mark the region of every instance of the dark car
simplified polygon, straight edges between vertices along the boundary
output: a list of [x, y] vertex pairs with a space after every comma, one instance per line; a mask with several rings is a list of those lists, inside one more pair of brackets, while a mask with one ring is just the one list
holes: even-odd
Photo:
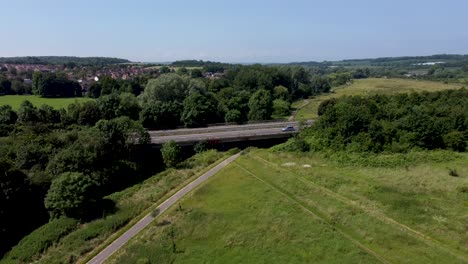
[[295, 131], [295, 128], [292, 126], [287, 126], [283, 128], [282, 131], [284, 132]]

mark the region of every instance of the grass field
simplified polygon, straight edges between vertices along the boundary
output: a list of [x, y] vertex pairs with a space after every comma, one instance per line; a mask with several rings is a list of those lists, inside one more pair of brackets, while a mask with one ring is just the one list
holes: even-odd
[[54, 108], [54, 109], [67, 108], [68, 105], [76, 101], [82, 102], [94, 99], [84, 97], [80, 98], [42, 98], [37, 96], [31, 95], [6, 95], [4, 96], [0, 96], [0, 105], [11, 105], [14, 110], [17, 110], [23, 101], [28, 100], [34, 105], [38, 107], [44, 104], [46, 104]]
[[[405, 79], [397, 79], [372, 78], [366, 79], [354, 80], [352, 84], [334, 88], [334, 93], [318, 96], [314, 98], [308, 99], [308, 105], [302, 108], [297, 112], [296, 117], [297, 120], [317, 119], [317, 110], [320, 103], [328, 99], [344, 96], [362, 95], [362, 96], [378, 94], [390, 94], [405, 93], [427, 91], [431, 92], [435, 91], [453, 89], [458, 89], [464, 86], [457, 84], [446, 84], [439, 82], [424, 81]], [[301, 105], [303, 101], [298, 101], [293, 104], [293, 108]]]
[[[443, 162], [428, 163], [423, 161], [407, 166], [389, 167], [345, 165], [327, 160], [316, 154], [281, 154], [263, 150], [255, 150], [243, 156], [207, 182], [158, 219], [110, 259], [110, 263], [466, 263], [468, 259], [468, 154], [451, 155]], [[448, 167], [457, 170], [459, 177], [448, 176]], [[380, 158], [396, 158], [387, 155]]]

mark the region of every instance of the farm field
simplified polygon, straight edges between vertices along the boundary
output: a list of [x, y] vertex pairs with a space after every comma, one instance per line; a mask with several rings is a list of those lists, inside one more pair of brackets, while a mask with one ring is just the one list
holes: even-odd
[[[302, 154], [276, 153], [266, 150], [251, 150], [185, 198], [127, 244], [110, 259], [110, 263], [350, 263], [466, 263], [468, 259], [468, 235], [466, 223], [468, 215], [468, 155], [449, 152], [425, 152], [377, 156], [382, 165], [373, 162], [375, 157], [354, 162], [345, 163], [332, 159], [326, 159], [318, 154]], [[448, 175], [448, 167], [457, 171], [458, 177]]]
[[[441, 82], [424, 81], [407, 79], [395, 79], [373, 78], [366, 79], [354, 80], [352, 84], [334, 88], [334, 93], [320, 95], [313, 98], [307, 99], [309, 103], [298, 111], [296, 115], [296, 120], [316, 119], [318, 117], [317, 112], [320, 103], [329, 99], [344, 96], [354, 96], [359, 95], [364, 96], [378, 94], [384, 94], [388, 95], [400, 93], [405, 93], [426, 91], [431, 92], [442, 90], [457, 89], [463, 87], [463, 85], [457, 84], [445, 84]], [[302, 104], [303, 100], [294, 103], [292, 106], [294, 108]]]
[[11, 105], [14, 110], [17, 110], [23, 101], [28, 100], [34, 105], [38, 107], [44, 104], [46, 104], [54, 108], [54, 109], [67, 108], [68, 105], [77, 101], [82, 102], [88, 101], [93, 99], [85, 97], [75, 98], [43, 98], [38, 96], [32, 95], [7, 95], [3, 96], [0, 96], [0, 106], [5, 105]]

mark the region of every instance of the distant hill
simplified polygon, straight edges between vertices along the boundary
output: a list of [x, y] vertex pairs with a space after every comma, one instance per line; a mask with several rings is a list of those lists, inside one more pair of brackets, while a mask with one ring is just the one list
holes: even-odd
[[131, 61], [124, 59], [117, 58], [99, 57], [83, 57], [61, 56], [28, 56], [26, 57], [0, 57], [0, 64], [6, 64], [4, 63], [13, 64], [50, 64], [54, 65], [67, 64], [74, 64], [78, 66], [101, 66], [110, 64], [123, 63], [128, 63]]
[[376, 66], [397, 67], [401, 67], [414, 66], [418, 64], [426, 63], [431, 62], [443, 62], [445, 66], [452, 67], [459, 67], [464, 65], [468, 65], [468, 55], [437, 54], [439, 55], [423, 56], [415, 56], [393, 57], [372, 58], [362, 59], [356, 59], [336, 61], [331, 61], [317, 62], [313, 61], [305, 62], [298, 62], [288, 63], [291, 65], [298, 65], [311, 67], [340, 66]]

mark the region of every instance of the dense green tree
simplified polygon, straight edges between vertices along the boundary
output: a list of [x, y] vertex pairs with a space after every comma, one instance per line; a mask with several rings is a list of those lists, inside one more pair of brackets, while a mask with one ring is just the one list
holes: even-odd
[[38, 118], [39, 121], [45, 124], [54, 123], [60, 123], [60, 115], [59, 111], [56, 110], [51, 107], [51, 106], [43, 104], [38, 110], [37, 112]]
[[30, 85], [25, 84], [22, 82], [18, 80], [13, 80], [11, 84], [11, 93], [14, 94], [22, 95], [25, 94], [30, 94], [32, 93]]
[[189, 73], [188, 69], [184, 67], [181, 67], [177, 69], [176, 73], [180, 75], [187, 75]]
[[140, 120], [143, 126], [147, 128], [158, 129], [169, 129], [177, 127], [180, 123], [180, 120], [183, 108], [182, 104], [176, 101], [172, 102], [166, 102], [156, 101], [151, 104], [147, 104], [140, 112]]
[[76, 122], [81, 125], [86, 125], [91, 126], [95, 125], [97, 121], [99, 121], [102, 117], [102, 113], [97, 102], [95, 101], [87, 101], [80, 105], [78, 114]]
[[252, 95], [252, 96], [249, 100], [248, 107], [249, 105], [249, 111], [248, 116], [249, 120], [265, 120], [270, 119], [273, 111], [273, 102], [272, 97], [269, 91], [262, 89], [260, 89]]
[[165, 66], [159, 68], [159, 73], [164, 74], [170, 73], [171, 71], [171, 69], [169, 67]]
[[11, 81], [5, 78], [0, 75], [0, 95], [12, 94], [12, 85]]
[[139, 97], [140, 102], [144, 106], [152, 103], [156, 101], [168, 102], [171, 101], [177, 101], [182, 102], [186, 96], [188, 92], [189, 79], [184, 76], [180, 76], [176, 74], [165, 74], [156, 79], [151, 79], [149, 80], [143, 93]]
[[109, 76], [103, 76], [99, 78], [99, 83], [101, 87], [101, 95], [107, 95], [111, 94], [115, 92], [119, 92], [121, 88], [121, 87], [118, 81]]
[[290, 100], [289, 95], [288, 89], [285, 87], [281, 85], [275, 87], [274, 86], [273, 95], [275, 99], [280, 99], [285, 101], [289, 101]]
[[81, 96], [81, 87], [76, 81], [72, 81], [67, 79], [66, 75], [59, 73], [47, 73], [35, 72], [33, 75], [33, 79], [32, 90], [34, 94], [44, 97], [77, 97]]
[[254, 66], [243, 67], [237, 74], [234, 80], [234, 85], [243, 89], [253, 90], [260, 89], [272, 90], [275, 83], [274, 72], [273, 68], [270, 68], [259, 65], [252, 65]]
[[38, 95], [43, 94], [43, 84], [41, 84], [43, 77], [43, 76], [42, 72], [38, 71], [35, 71], [32, 78], [32, 90], [33, 94]]
[[76, 218], [81, 218], [85, 217], [87, 212], [92, 209], [99, 197], [97, 192], [96, 185], [90, 177], [80, 173], [70, 172], [62, 174], [53, 181], [45, 199], [45, 206], [49, 212], [52, 218], [57, 218], [61, 216], [66, 216]]
[[310, 94], [315, 95], [322, 93], [327, 93], [329, 92], [331, 88], [329, 80], [327, 77], [319, 76], [320, 75], [316, 75], [312, 78], [310, 88], [311, 86], [311, 90]]
[[225, 115], [225, 122], [232, 123], [240, 123], [244, 121], [242, 114], [239, 110], [235, 109], [229, 109]]
[[101, 113], [102, 118], [107, 119], [112, 119], [118, 116], [120, 107], [120, 99], [119, 95], [115, 94], [112, 94], [108, 95], [104, 95], [102, 96], [97, 100], [99, 109]]
[[98, 98], [101, 94], [102, 90], [102, 87], [100, 83], [98, 82], [94, 82], [89, 86], [87, 94], [88, 96], [89, 97], [94, 98]]
[[201, 126], [219, 121], [217, 110], [218, 102], [213, 94], [211, 93], [202, 94], [197, 92], [192, 93], [184, 100], [183, 105], [184, 108], [181, 119], [186, 127], [196, 127]]
[[18, 110], [18, 121], [21, 122], [35, 122], [39, 121], [38, 118], [38, 113], [37, 109], [30, 101], [26, 100], [21, 103], [21, 104]]
[[195, 93], [201, 93], [203, 94], [207, 92], [206, 85], [201, 79], [192, 79], [189, 81], [188, 90], [188, 94]]
[[285, 116], [290, 114], [290, 103], [284, 100], [280, 99], [277, 99], [273, 101], [273, 114], [277, 116]]
[[181, 160], [181, 152], [180, 148], [177, 144], [177, 143], [173, 141], [169, 141], [169, 142], [164, 143], [161, 149], [162, 156], [164, 161], [165, 165], [170, 168], [175, 167]]
[[[0, 158], [0, 238], [0, 255], [7, 251], [25, 235], [32, 231], [42, 221], [43, 217], [41, 213], [42, 206], [42, 202], [36, 198], [37, 193], [32, 186], [27, 176], [21, 171], [15, 168], [11, 162]], [[35, 215], [32, 221], [30, 215]]]
[[467, 146], [467, 142], [463, 133], [464, 132], [458, 131], [451, 131], [443, 136], [443, 141], [446, 147], [455, 151], [460, 151], [462, 152], [466, 150]]
[[203, 76], [203, 74], [201, 70], [197, 68], [195, 68], [191, 70], [191, 74], [190, 72], [192, 78], [202, 78]]
[[138, 101], [134, 94], [130, 93], [123, 93], [119, 95], [120, 103], [118, 108], [117, 109], [117, 116], [127, 116], [133, 120], [138, 120], [141, 109], [139, 105]]
[[15, 111], [13, 111], [11, 106], [9, 105], [4, 105], [0, 106], [0, 124], [6, 124], [4, 125], [14, 124], [16, 121], [18, 117]]

